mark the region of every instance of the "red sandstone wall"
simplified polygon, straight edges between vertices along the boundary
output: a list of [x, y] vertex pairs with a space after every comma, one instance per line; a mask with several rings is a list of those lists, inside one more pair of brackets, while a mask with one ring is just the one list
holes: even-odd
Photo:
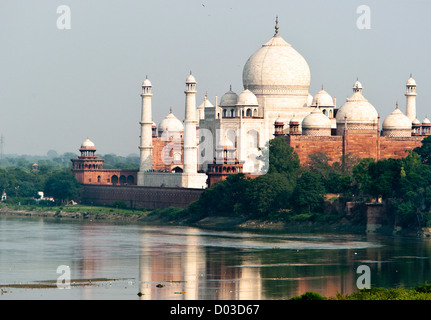
[[380, 159], [387, 158], [401, 158], [407, 156], [406, 150], [411, 150], [422, 145], [421, 141], [425, 138], [422, 136], [413, 136], [415, 137], [401, 138], [380, 137]]
[[81, 192], [81, 202], [86, 204], [103, 205], [111, 205], [118, 200], [124, 201], [129, 207], [140, 209], [151, 209], [166, 208], [172, 206], [185, 208], [191, 203], [199, 199], [200, 195], [205, 190], [201, 189], [173, 188], [145, 187], [139, 186], [109, 186], [83, 185]]
[[406, 150], [411, 150], [421, 145], [421, 141], [425, 137], [421, 136], [407, 137], [403, 138], [378, 136], [377, 133], [371, 133], [363, 134], [351, 132], [344, 136], [331, 136], [319, 137], [296, 135], [285, 136], [288, 145], [292, 146], [297, 154], [302, 165], [309, 163], [309, 156], [314, 153], [320, 152], [325, 153], [332, 159], [332, 162], [339, 161], [342, 156], [350, 153], [361, 158], [385, 159], [386, 158], [401, 158], [407, 155]]
[[378, 147], [379, 149], [378, 142], [378, 137], [377, 132], [373, 134], [347, 134], [344, 138], [344, 143], [345, 145], [344, 150], [344, 155], [349, 154], [349, 153], [360, 158], [369, 158], [378, 159]]
[[[123, 176], [127, 184], [136, 185], [137, 181], [137, 174], [138, 170], [126, 169], [74, 169], [72, 171], [79, 182], [85, 184], [111, 185], [113, 183], [112, 176], [117, 176], [118, 180], [118, 184], [120, 184], [120, 178]], [[126, 179], [130, 176], [134, 177], [132, 182], [129, 177], [129, 181]]]
[[[183, 160], [183, 141], [179, 142], [174, 146], [174, 143], [171, 141], [163, 141], [161, 137], [153, 137], [152, 143], [153, 145], [153, 169], [156, 171], [162, 170], [161, 171], [169, 170], [170, 171], [173, 164], [174, 166], [173, 159], [173, 152], [178, 150], [181, 154], [181, 160], [178, 164], [182, 166]], [[166, 159], [170, 162], [164, 163], [163, 159]], [[167, 146], [170, 142], [172, 145]]]
[[297, 135], [293, 135], [291, 136], [287, 136], [287, 142], [294, 150], [298, 155], [301, 164], [303, 165], [309, 163], [309, 155], [319, 152], [325, 153], [333, 160], [331, 163], [339, 160], [343, 153], [343, 145], [341, 136], [333, 136], [317, 137]]

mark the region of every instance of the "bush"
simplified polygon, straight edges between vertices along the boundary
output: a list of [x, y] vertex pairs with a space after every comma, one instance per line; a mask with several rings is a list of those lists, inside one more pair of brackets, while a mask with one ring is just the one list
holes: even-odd
[[314, 292], [307, 292], [303, 294], [302, 295], [291, 298], [290, 300], [327, 300], [327, 298], [323, 296], [318, 293]]
[[121, 200], [117, 200], [113, 202], [113, 207], [120, 209], [125, 209], [127, 208], [127, 204], [123, 201]]

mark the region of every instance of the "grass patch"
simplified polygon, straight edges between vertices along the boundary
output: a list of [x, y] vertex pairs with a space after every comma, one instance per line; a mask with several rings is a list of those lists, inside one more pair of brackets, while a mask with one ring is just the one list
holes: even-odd
[[431, 285], [426, 282], [424, 285], [413, 288], [391, 288], [393, 289], [379, 288], [363, 289], [351, 294], [343, 295], [338, 293], [335, 298], [327, 298], [322, 296], [318, 293], [312, 292], [307, 292], [302, 295], [293, 297], [289, 300], [431, 300]]

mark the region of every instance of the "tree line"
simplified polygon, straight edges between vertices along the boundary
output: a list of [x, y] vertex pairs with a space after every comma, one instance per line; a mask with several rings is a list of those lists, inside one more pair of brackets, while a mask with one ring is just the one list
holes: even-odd
[[[18, 203], [19, 202], [27, 202], [32, 198], [38, 198], [38, 192], [42, 191], [46, 197], [52, 197], [58, 202], [62, 203], [77, 198], [80, 191], [80, 185], [75, 178], [71, 170], [71, 163], [70, 159], [79, 157], [78, 155], [70, 152], [59, 155], [53, 151], [49, 151], [47, 156], [31, 156], [27, 155], [19, 156], [7, 156], [0, 160], [0, 194], [6, 193], [8, 202]], [[105, 159], [104, 168], [114, 168], [135, 169], [139, 168], [139, 156], [132, 155], [125, 157], [112, 154], [105, 154], [98, 157]]]
[[282, 137], [270, 140], [267, 149], [269, 167], [267, 173], [254, 179], [248, 178], [243, 174], [230, 175], [226, 180], [218, 182], [203, 192], [199, 200], [191, 204], [185, 213], [190, 219], [198, 219], [208, 216], [235, 216], [249, 218], [290, 221], [338, 221], [345, 216], [338, 211], [328, 209], [328, 195], [333, 194], [335, 201], [357, 201], [361, 202], [382, 201], [390, 207], [396, 224], [403, 227], [418, 227], [431, 226], [431, 136], [422, 140], [422, 146], [414, 149], [405, 158], [375, 160], [370, 158], [360, 159], [348, 154], [337, 162], [333, 162], [326, 154], [318, 153], [311, 155], [308, 165], [301, 166], [297, 155]]

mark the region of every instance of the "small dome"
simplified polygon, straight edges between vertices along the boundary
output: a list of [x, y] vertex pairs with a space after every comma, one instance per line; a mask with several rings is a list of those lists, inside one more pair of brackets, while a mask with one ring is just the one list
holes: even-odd
[[220, 102], [220, 106], [223, 107], [234, 106], [237, 104], [238, 100], [238, 95], [234, 92], [232, 90], [230, 86], [230, 90], [223, 95]]
[[420, 121], [416, 118], [416, 119], [412, 121], [412, 125], [420, 126], [421, 125]]
[[341, 107], [338, 111], [336, 115], [336, 122], [340, 124], [344, 124], [346, 116], [346, 123], [353, 123], [372, 124], [377, 123], [378, 118], [378, 114], [376, 110], [372, 104], [362, 95], [362, 86], [357, 80], [353, 88], [354, 93], [351, 97], [346, 99], [346, 101]]
[[416, 82], [415, 81], [412, 77], [411, 75], [410, 77], [407, 81], [406, 85], [409, 86], [416, 86]]
[[186, 82], [187, 83], [196, 83], [196, 80], [194, 76], [190, 73], [191, 74], [187, 77]]
[[313, 98], [312, 104], [310, 105], [315, 106], [322, 106], [329, 107], [329, 106], [333, 107], [334, 105], [334, 103], [332, 97], [322, 88]]
[[146, 78], [143, 83], [142, 86], [145, 87], [143, 86], [151, 87], [152, 85], [149, 79], [147, 78]]
[[280, 115], [274, 122], [275, 125], [284, 125], [285, 121], [284, 120], [280, 118]]
[[426, 124], [424, 125], [430, 125], [431, 123], [430, 121], [427, 117], [423, 120], [422, 125]]
[[184, 131], [184, 127], [181, 121], [172, 113], [172, 109], [171, 109], [169, 114], [161, 121], [158, 127], [158, 131], [161, 132], [169, 131], [172, 132], [180, 132]]
[[407, 116], [403, 114], [397, 106], [395, 110], [385, 119], [382, 125], [383, 129], [411, 129], [412, 125], [412, 124], [410, 120]]
[[239, 95], [238, 100], [236, 105], [247, 106], [258, 106], [258, 102], [256, 97], [250, 90], [246, 89]]
[[360, 83], [358, 79], [354, 84], [353, 89], [354, 92], [358, 91], [362, 91], [363, 88], [361, 82]]
[[198, 108], [200, 109], [208, 107], [214, 107], [212, 103], [207, 99], [207, 93], [204, 98], [204, 100]]
[[301, 121], [299, 118], [294, 115], [293, 118], [290, 119], [289, 124], [299, 124]]
[[303, 119], [302, 123], [302, 127], [303, 129], [312, 128], [331, 128], [331, 121], [327, 116], [323, 114], [320, 108], [316, 107], [312, 112]]
[[95, 148], [95, 144], [92, 141], [87, 138], [81, 145], [81, 148], [84, 149], [91, 149]]

